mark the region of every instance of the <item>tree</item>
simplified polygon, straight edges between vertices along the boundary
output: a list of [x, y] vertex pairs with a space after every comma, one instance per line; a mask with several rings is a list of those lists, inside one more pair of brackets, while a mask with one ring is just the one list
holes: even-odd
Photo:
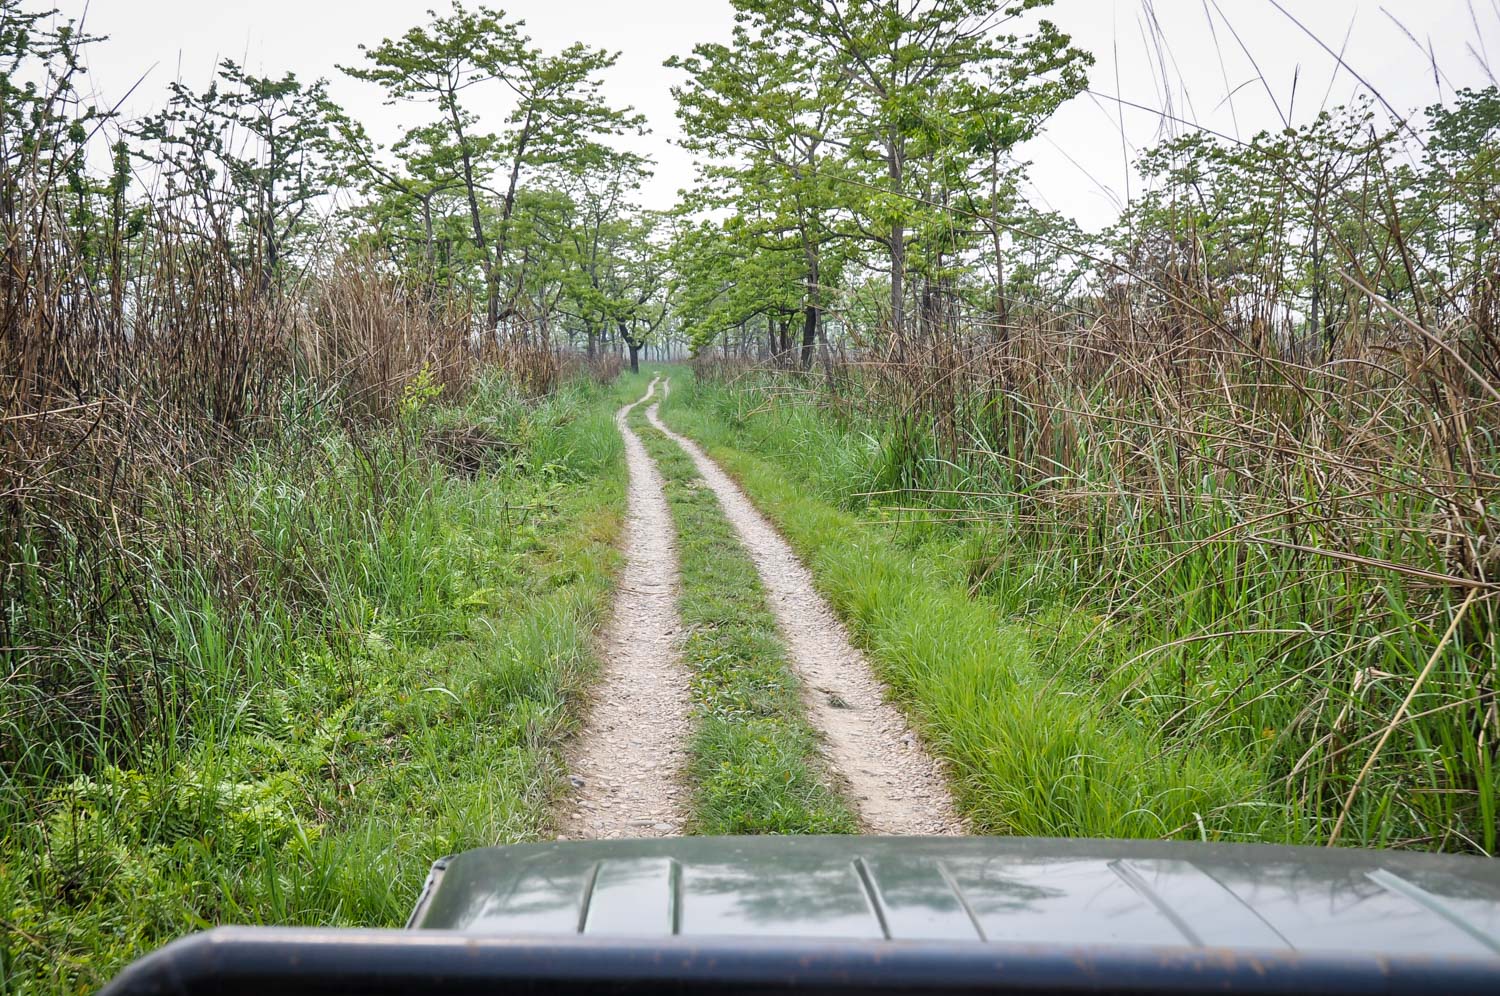
[[638, 353], [666, 319], [667, 255], [653, 242], [657, 219], [653, 213], [642, 212], [632, 199], [648, 173], [648, 162], [638, 155], [599, 146], [578, 157], [566, 176], [564, 191], [570, 209], [552, 273], [558, 284], [562, 310], [583, 328], [588, 356], [595, 356], [602, 338], [613, 329], [628, 349], [632, 372], [638, 372]]
[[1155, 306], [1186, 305], [1201, 315], [1248, 327], [1253, 340], [1270, 331], [1301, 351], [1317, 348], [1325, 359], [1334, 357], [1343, 330], [1374, 304], [1340, 272], [1392, 300], [1423, 309], [1404, 249], [1403, 220], [1396, 211], [1395, 189], [1410, 181], [1388, 167], [1400, 130], [1377, 128], [1367, 101], [1323, 111], [1306, 125], [1258, 135], [1243, 144], [1196, 132], [1165, 141], [1140, 156], [1140, 173], [1159, 184], [1130, 206], [1116, 231], [1115, 247], [1127, 269], [1148, 278], [1138, 290]]
[[[703, 204], [734, 209], [741, 221], [740, 238], [756, 241], [761, 249], [794, 253], [801, 259], [803, 288], [800, 366], [808, 368], [820, 329], [824, 305], [823, 270], [824, 248], [839, 237], [831, 223], [838, 206], [831, 128], [846, 98], [843, 87], [828, 65], [809, 60], [782, 37], [749, 31], [743, 23], [736, 26], [731, 45], [707, 44], [695, 46], [693, 57], [669, 60], [668, 65], [688, 72], [690, 81], [672, 89], [687, 138], [685, 146], [709, 158], [701, 166], [706, 183], [699, 196]], [[730, 162], [714, 161], [727, 144], [739, 154]]]
[[681, 226], [670, 243], [672, 274], [670, 294], [674, 310], [694, 352], [706, 347], [719, 337], [739, 332], [739, 349], [744, 352], [751, 337], [750, 326], [755, 319], [765, 319], [770, 354], [786, 350], [785, 338], [792, 319], [803, 310], [800, 263], [794, 255], [763, 247], [755, 237], [748, 237], [744, 221], [736, 215], [719, 224], [706, 221]]
[[1048, 21], [1038, 21], [1029, 33], [1005, 32], [1049, 0], [733, 0], [747, 32], [818, 63], [847, 86], [847, 99], [837, 102], [835, 126], [851, 170], [848, 203], [856, 215], [859, 233], [882, 247], [889, 260], [890, 327], [898, 345], [904, 340], [910, 231], [935, 211], [939, 224], [928, 231], [946, 231], [952, 217], [948, 195], [967, 182], [977, 164], [993, 161], [1033, 134], [1050, 113], [1084, 87], [1090, 58]]
[[[514, 304], [523, 288], [517, 283], [506, 306], [501, 304], [501, 286], [521, 183], [530, 171], [563, 163], [599, 137], [641, 128], [643, 119], [630, 111], [612, 109], [602, 100], [600, 74], [614, 64], [617, 56], [576, 44], [551, 57], [536, 49], [522, 32], [525, 22], [508, 20], [502, 12], [481, 6], [470, 12], [456, 1], [446, 17], [430, 10], [431, 22], [365, 51], [367, 66], [343, 68], [350, 76], [384, 86], [390, 102], [433, 103], [450, 135], [448, 149], [467, 204], [472, 239], [483, 273], [488, 327], [497, 333], [501, 322], [514, 314]], [[473, 105], [473, 88], [494, 84], [509, 91], [510, 107], [502, 133], [482, 133]], [[499, 203], [492, 223], [487, 223], [483, 202], [491, 196]], [[503, 192], [490, 185], [497, 175], [505, 177]]]
[[281, 286], [288, 258], [301, 249], [308, 213], [343, 175], [342, 149], [334, 124], [343, 114], [328, 97], [326, 79], [304, 84], [291, 72], [280, 77], [258, 76], [225, 59], [207, 90], [199, 94], [178, 81], [172, 84], [166, 109], [143, 120], [135, 129], [136, 137], [151, 143], [146, 156], [163, 170], [170, 188], [213, 224], [243, 224], [250, 239], [242, 265], [256, 268], [263, 292]]
[[[1496, 277], [1500, 245], [1500, 126], [1500, 89], [1493, 85], [1482, 90], [1460, 89], [1451, 106], [1435, 105], [1425, 112], [1431, 128], [1421, 176], [1408, 178], [1402, 186], [1406, 194], [1404, 208], [1427, 271], [1423, 282], [1425, 295], [1441, 322], [1467, 309], [1491, 331], [1500, 329], [1500, 277]], [[1500, 357], [1483, 357], [1485, 365], [1500, 375]]]
[[613, 317], [621, 308], [615, 299], [612, 272], [621, 229], [627, 224], [627, 214], [635, 208], [630, 198], [638, 190], [644, 176], [644, 163], [637, 156], [601, 149], [594, 164], [580, 163], [565, 175], [565, 194], [571, 209], [560, 244], [553, 276], [559, 281], [564, 311], [583, 328], [587, 356], [595, 357], [602, 337], [613, 327]]
[[611, 272], [613, 295], [616, 304], [614, 319], [622, 340], [627, 346], [631, 373], [639, 373], [639, 353], [663, 325], [669, 314], [668, 286], [669, 256], [653, 240], [657, 219], [648, 213], [632, 218], [621, 230], [615, 251], [616, 263]]
[[[85, 280], [91, 294], [104, 282], [110, 303], [108, 327], [115, 336], [123, 333], [121, 237], [131, 223], [124, 196], [130, 165], [129, 149], [117, 143], [112, 150], [112, 175], [102, 187], [88, 173], [87, 147], [92, 134], [113, 115], [89, 102], [75, 82], [84, 71], [83, 50], [99, 38], [82, 33], [74, 21], [54, 22], [55, 11], [24, 11], [21, 0], [0, 0], [0, 247], [0, 262], [6, 276], [0, 280], [0, 393], [6, 406], [27, 397], [30, 391], [48, 391], [71, 382], [73, 362], [61, 354], [36, 362], [25, 324], [17, 320], [27, 312], [28, 298], [53, 302], [77, 289], [75, 283], [43, 279], [48, 269], [37, 266], [34, 254], [49, 255], [57, 232], [68, 232], [83, 266], [68, 277]], [[7, 363], [11, 357], [32, 357], [27, 363]]]
[[469, 224], [458, 153], [451, 141], [449, 131], [440, 123], [409, 128], [390, 150], [397, 163], [387, 164], [359, 122], [345, 119], [338, 123], [340, 138], [351, 162], [350, 177], [359, 181], [368, 200], [353, 210], [368, 223], [372, 237], [404, 274], [415, 275], [434, 301], [445, 288], [452, 290], [480, 265], [477, 255], [456, 250]]

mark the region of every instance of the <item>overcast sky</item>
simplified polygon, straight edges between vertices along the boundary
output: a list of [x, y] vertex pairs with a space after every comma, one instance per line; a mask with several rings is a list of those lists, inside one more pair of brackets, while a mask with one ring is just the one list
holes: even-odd
[[[1450, 97], [1454, 88], [1488, 86], [1500, 72], [1500, 0], [1279, 0], [1285, 15], [1269, 0], [1059, 0], [1047, 15], [1096, 56], [1091, 91], [1058, 113], [1043, 136], [1021, 151], [1031, 161], [1034, 199], [1093, 228], [1112, 220], [1128, 187], [1140, 185], [1124, 165], [1138, 149], [1183, 126], [1164, 120], [1159, 111], [1239, 137], [1311, 118], [1322, 104], [1345, 102], [1361, 89], [1356, 73], [1402, 111]], [[207, 81], [217, 60], [230, 57], [267, 76], [289, 70], [304, 78], [329, 77], [335, 98], [387, 142], [418, 117], [419, 108], [383, 106], [378, 88], [342, 77], [335, 65], [359, 62], [357, 45], [400, 34], [423, 19], [430, 0], [53, 0], [66, 16], [87, 15], [88, 28], [111, 39], [93, 48], [87, 60], [99, 98], [114, 103], [141, 82], [123, 110], [136, 113], [152, 110], [173, 78], [197, 85]], [[669, 88], [679, 75], [661, 65], [670, 55], [687, 53], [696, 42], [727, 40], [732, 24], [729, 0], [490, 0], [521, 19], [537, 43], [551, 51], [575, 40], [622, 53], [608, 83], [613, 103], [632, 105], [647, 116], [654, 132], [639, 143], [659, 164], [645, 197], [649, 207], [668, 207], [694, 176], [690, 157], [671, 143], [677, 132]], [[1123, 109], [1111, 100], [1115, 95], [1151, 110]], [[1317, 41], [1344, 53], [1345, 70]], [[1318, 40], [1306, 35], [1287, 15], [1300, 21]], [[1429, 46], [1442, 75], [1435, 80]]]

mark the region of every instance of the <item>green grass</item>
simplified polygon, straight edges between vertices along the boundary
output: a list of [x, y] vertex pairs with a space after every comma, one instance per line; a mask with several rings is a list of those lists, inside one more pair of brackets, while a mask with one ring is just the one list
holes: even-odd
[[681, 610], [686, 633], [682, 655], [692, 674], [692, 690], [698, 713], [691, 772], [695, 795], [691, 831], [703, 834], [794, 834], [858, 832], [857, 822], [831, 786], [818, 760], [816, 736], [805, 721], [800, 685], [790, 669], [785, 648], [755, 568], [711, 490], [702, 482], [688, 455], [647, 423], [640, 407], [630, 420], [662, 473], [677, 529], [682, 581]]
[[[547, 833], [551, 800], [562, 776], [556, 747], [574, 724], [573, 704], [593, 673], [592, 638], [609, 604], [623, 504], [623, 460], [612, 418], [617, 393], [639, 386], [630, 382], [613, 391], [574, 385], [541, 404], [521, 402], [504, 384], [490, 384], [463, 407], [414, 412], [401, 429], [352, 435], [329, 422], [303, 428], [303, 437], [260, 446], [236, 465], [217, 499], [257, 549], [258, 596], [249, 606], [226, 605], [194, 580], [202, 568], [164, 561], [149, 620], [172, 650], [161, 717], [176, 717], [139, 745], [99, 732], [88, 761], [71, 761], [68, 744], [33, 752], [34, 770], [8, 772], [0, 815], [0, 992], [76, 992], [96, 989], [126, 961], [177, 935], [218, 923], [396, 926], [403, 922], [432, 860], [464, 848], [533, 839]], [[422, 441], [455, 425], [480, 428], [508, 442], [499, 463], [473, 477], [446, 472]]]
[[820, 425], [826, 436], [789, 436], [757, 453], [746, 452], [763, 437], [718, 415], [705, 391], [678, 370], [664, 416], [674, 428], [698, 440], [735, 477], [809, 564], [820, 590], [828, 597], [932, 745], [951, 765], [960, 806], [976, 832], [1068, 836], [1154, 837], [1168, 835], [1249, 840], [1286, 840], [1300, 836], [1289, 809], [1255, 799], [1260, 777], [1250, 753], [1241, 756], [1165, 742], [1159, 730], [1129, 713], [1101, 708], [1097, 700], [1048, 668], [1054, 654], [1046, 634], [1073, 633], [1098, 620], [1053, 602], [1047, 615], [1012, 617], [987, 598], [976, 598], [955, 569], [955, 556], [967, 540], [921, 528], [905, 533], [819, 498], [809, 468], [836, 466], [848, 456], [831, 450], [830, 442], [848, 443]]
[[[1147, 836], [1170, 835], [1321, 845], [1352, 796], [1340, 843], [1496, 853], [1500, 773], [1486, 740], [1493, 696], [1495, 607], [1479, 601], [1446, 645], [1441, 640], [1464, 592], [1412, 581], [1390, 570], [1245, 541], [1262, 529], [1380, 561], [1444, 570], [1432, 526], [1445, 512], [1418, 481], [1398, 482], [1379, 495], [1340, 494], [1317, 457], [1258, 473], [1263, 452], [1230, 447], [1229, 413], [1200, 412], [1205, 441], [1183, 446], [1171, 433], [1122, 435], [1121, 417], [1145, 427], [1157, 415], [1110, 396], [1069, 402], [1080, 413], [1032, 432], [991, 427], [984, 412], [954, 415], [972, 448], [960, 463], [941, 455], [931, 427], [897, 417], [859, 389], [763, 392], [757, 382], [697, 383], [680, 371], [664, 414], [733, 473], [813, 567], [818, 582], [958, 774], [963, 803], [978, 829], [1000, 832]], [[1356, 778], [1420, 671], [1441, 645], [1434, 669], [1356, 792]], [[1048, 455], [1038, 440], [1071, 440], [1072, 451]]]

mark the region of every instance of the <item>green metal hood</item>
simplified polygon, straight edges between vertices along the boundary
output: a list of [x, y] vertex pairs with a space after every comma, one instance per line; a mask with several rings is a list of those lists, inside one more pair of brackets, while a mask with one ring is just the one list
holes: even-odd
[[509, 936], [738, 937], [1216, 948], [1500, 958], [1500, 865], [1491, 859], [1393, 852], [1160, 842], [987, 838], [760, 837], [574, 842], [526, 845], [472, 851], [437, 863], [410, 926]]

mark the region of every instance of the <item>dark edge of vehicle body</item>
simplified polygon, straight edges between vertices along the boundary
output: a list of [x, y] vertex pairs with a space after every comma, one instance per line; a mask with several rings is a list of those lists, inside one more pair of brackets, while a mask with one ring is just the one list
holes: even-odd
[[106, 993], [448, 993], [748, 993], [805, 990], [916, 992], [1500, 992], [1500, 865], [1484, 858], [1394, 852], [1161, 842], [983, 838], [761, 837], [562, 842], [470, 851], [436, 864], [406, 932], [223, 928], [177, 942], [127, 968]]

